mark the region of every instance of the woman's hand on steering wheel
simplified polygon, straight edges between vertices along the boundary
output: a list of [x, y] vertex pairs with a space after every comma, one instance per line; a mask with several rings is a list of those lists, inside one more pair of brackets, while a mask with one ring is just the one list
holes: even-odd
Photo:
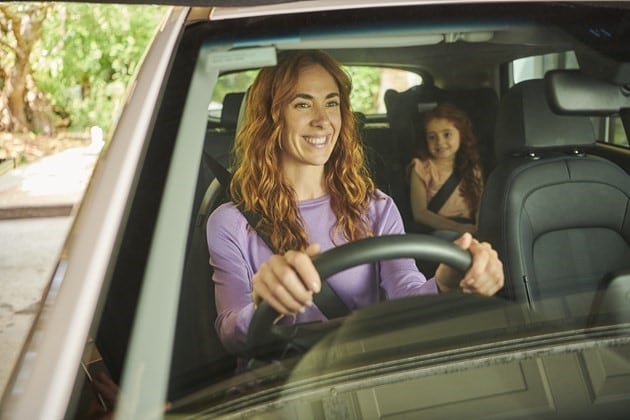
[[445, 292], [460, 289], [465, 293], [474, 293], [486, 296], [492, 296], [503, 287], [504, 281], [503, 267], [501, 262], [498, 257], [497, 252], [486, 242], [480, 242], [469, 233], [465, 233], [453, 242], [455, 244], [462, 249], [470, 252], [472, 259], [472, 264], [468, 271], [462, 276], [460, 272], [444, 264], [440, 264], [436, 272], [436, 281], [441, 291]]
[[318, 293], [321, 289], [321, 279], [310, 258], [320, 253], [320, 244], [311, 244], [304, 252], [296, 251], [288, 251], [282, 255], [273, 255], [267, 262], [263, 264], [252, 279], [253, 299], [256, 307], [263, 299], [281, 315], [295, 314], [304, 312], [306, 307], [313, 304], [313, 293]]

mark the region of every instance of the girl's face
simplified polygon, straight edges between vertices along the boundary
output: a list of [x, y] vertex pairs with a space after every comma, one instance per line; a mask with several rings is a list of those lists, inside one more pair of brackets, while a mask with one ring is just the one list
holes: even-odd
[[311, 65], [302, 69], [296, 84], [293, 97], [283, 109], [284, 128], [281, 139], [282, 151], [282, 163], [285, 169], [290, 166], [323, 166], [328, 160], [337, 141], [341, 127], [340, 92], [334, 79], [321, 65]]
[[454, 160], [459, 149], [460, 145], [460, 133], [453, 123], [447, 119], [439, 118], [434, 118], [427, 123], [426, 130], [426, 135], [428, 150], [431, 156], [436, 159], [443, 159]]

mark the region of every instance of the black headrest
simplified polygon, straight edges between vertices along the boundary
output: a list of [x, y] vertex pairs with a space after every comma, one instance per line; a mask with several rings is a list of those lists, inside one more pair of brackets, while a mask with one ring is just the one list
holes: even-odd
[[235, 92], [226, 94], [223, 101], [223, 105], [220, 119], [221, 127], [229, 129], [236, 129], [238, 120], [239, 112], [241, 107], [241, 103], [244, 97], [245, 93], [243, 92]]
[[536, 79], [522, 82], [513, 86], [501, 101], [498, 114], [495, 135], [495, 148], [496, 156], [500, 160], [507, 156], [548, 149], [579, 149], [595, 143], [595, 137], [594, 130], [589, 118], [585, 116], [571, 116], [555, 114], [550, 108], [547, 98], [543, 79]]
[[412, 112], [415, 116], [434, 108], [437, 104], [438, 98], [441, 92], [440, 89], [431, 84], [423, 84], [421, 85], [413, 86], [403, 92], [399, 92], [393, 89], [388, 89], [385, 93], [384, 99], [386, 106], [389, 118], [395, 118], [402, 111]]

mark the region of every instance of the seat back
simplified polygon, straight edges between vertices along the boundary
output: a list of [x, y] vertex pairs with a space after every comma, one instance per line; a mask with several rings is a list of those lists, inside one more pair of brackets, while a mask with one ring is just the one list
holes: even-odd
[[397, 152], [395, 164], [396, 172], [392, 175], [399, 180], [393, 183], [396, 188], [392, 196], [398, 207], [408, 232], [412, 230], [409, 228], [413, 225], [409, 192], [409, 183], [406, 173], [406, 169], [415, 153], [417, 148], [418, 137], [422, 131], [421, 124], [422, 114], [438, 105], [437, 100], [440, 90], [429, 83], [415, 86], [403, 92], [399, 92], [392, 89], [386, 91], [384, 97], [393, 145], [393, 149]]
[[206, 133], [206, 140], [204, 144], [204, 150], [228, 168], [232, 164], [231, 152], [236, 132], [238, 119], [240, 114], [241, 104], [244, 98], [245, 92], [232, 92], [225, 95], [222, 106], [220, 121], [220, 125], [217, 127], [209, 128]]
[[528, 302], [533, 306], [542, 299], [578, 291], [595, 290], [608, 273], [630, 266], [630, 177], [619, 167], [611, 162], [585, 153], [595, 142], [593, 127], [588, 116], [557, 115], [550, 108], [546, 97], [544, 80], [529, 80], [513, 86], [501, 101], [495, 135], [497, 166], [488, 178], [481, 203], [478, 237], [493, 244], [503, 262], [506, 279], [503, 296], [521, 302]]

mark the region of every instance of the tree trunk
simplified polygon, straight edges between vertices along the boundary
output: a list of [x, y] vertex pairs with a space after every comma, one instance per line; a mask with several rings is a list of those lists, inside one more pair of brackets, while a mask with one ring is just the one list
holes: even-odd
[[[33, 119], [28, 117], [40, 111], [29, 109], [27, 98], [29, 91], [27, 81], [31, 74], [30, 57], [34, 47], [40, 37], [42, 23], [50, 6], [48, 4], [29, 7], [19, 12], [14, 12], [10, 5], [0, 5], [0, 15], [4, 15], [4, 19], [0, 19], [0, 33], [4, 34], [6, 40], [11, 33], [15, 42], [12, 47], [8, 42], [3, 42], [0, 46], [5, 50], [11, 49], [14, 57], [13, 65], [5, 70], [6, 78], [3, 91], [7, 99], [7, 104], [10, 120], [10, 129], [14, 131], [33, 131], [34, 127], [32, 123]], [[38, 115], [36, 119], [42, 121], [42, 116]], [[37, 93], [35, 89], [33, 96]]]

